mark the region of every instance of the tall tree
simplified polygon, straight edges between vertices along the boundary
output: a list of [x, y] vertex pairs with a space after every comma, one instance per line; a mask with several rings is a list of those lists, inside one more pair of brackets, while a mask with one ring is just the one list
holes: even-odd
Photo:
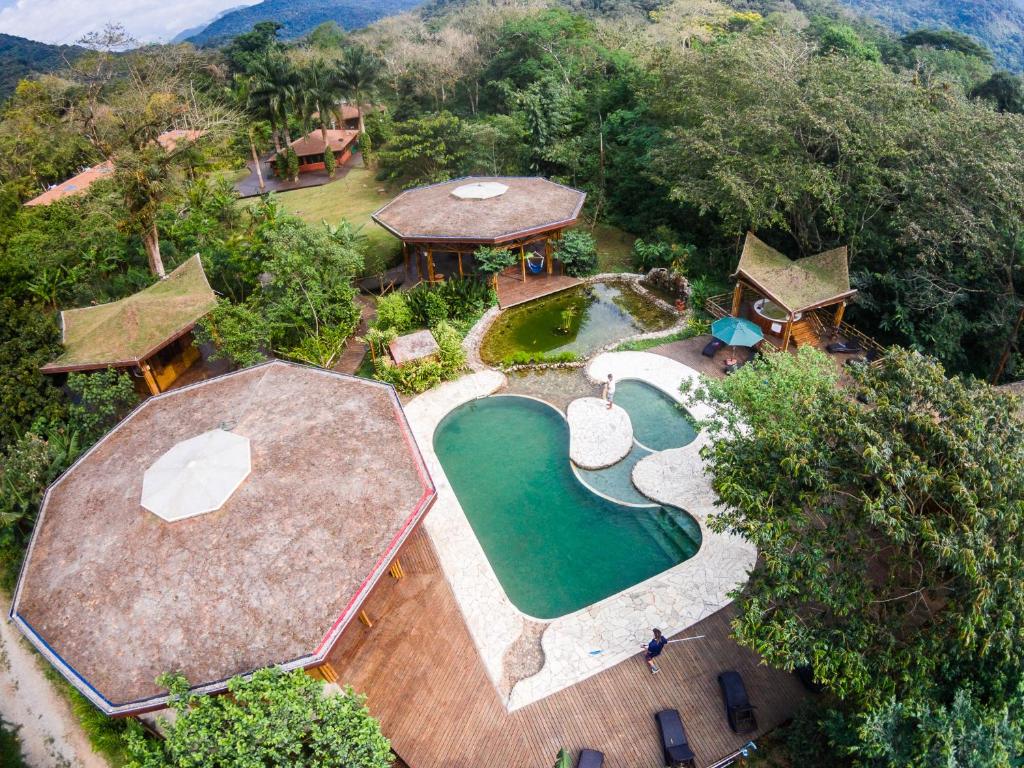
[[272, 136], [276, 153], [282, 152], [281, 135], [285, 136], [286, 143], [290, 144], [290, 137], [288, 127], [288, 109], [295, 99], [298, 87], [298, 75], [289, 60], [278, 52], [271, 52], [252, 62], [245, 79], [248, 96], [247, 107], [252, 113], [268, 120], [271, 126]]
[[353, 46], [345, 49], [339, 64], [340, 74], [340, 83], [343, 90], [356, 106], [360, 133], [365, 131], [363, 108], [373, 94], [382, 65], [379, 59], [365, 48], [361, 46]]
[[[850, 754], [883, 757], [879, 743], [895, 737], [873, 731], [885, 721], [907, 738], [904, 745], [892, 740], [894, 756], [910, 746], [917, 752], [879, 765], [938, 765], [924, 758], [939, 746], [915, 734], [914, 719], [923, 723], [965, 706], [986, 722], [1019, 721], [1024, 652], [1024, 542], [1014, 533], [1024, 525], [1024, 435], [1013, 399], [981, 382], [948, 378], [939, 363], [916, 353], [894, 349], [878, 365], [855, 368], [850, 388], [839, 388], [834, 364], [820, 352], [802, 348], [799, 355], [772, 353], [724, 381], [706, 385], [722, 416], [710, 426], [718, 435], [708, 453], [710, 473], [723, 510], [709, 525], [740, 534], [758, 547], [759, 565], [739, 595], [734, 630], [740, 643], [757, 650], [769, 664], [787, 669], [812, 665], [815, 677], [839, 703]], [[1020, 749], [1020, 727], [1000, 736], [1010, 756]], [[905, 709], [893, 710], [892, 698]]]
[[322, 58], [318, 57], [310, 61], [300, 72], [300, 96], [304, 116], [316, 113], [319, 120], [322, 139], [326, 150], [328, 146], [328, 122], [342, 90], [341, 73]]

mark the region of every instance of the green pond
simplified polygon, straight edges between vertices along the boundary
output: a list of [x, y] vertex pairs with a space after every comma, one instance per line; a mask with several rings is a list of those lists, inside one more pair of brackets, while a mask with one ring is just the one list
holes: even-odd
[[674, 313], [664, 311], [624, 283], [598, 283], [578, 287], [513, 308], [501, 314], [487, 333], [481, 346], [481, 356], [484, 361], [493, 364], [502, 362], [517, 353], [550, 354], [569, 353], [584, 356], [606, 345], [640, 333], [666, 329], [678, 319]]
[[617, 504], [592, 493], [575, 478], [568, 457], [569, 437], [566, 419], [551, 406], [529, 398], [494, 395], [458, 407], [441, 422], [434, 436], [434, 447], [452, 487], [508, 598], [523, 612], [540, 620], [563, 616], [637, 584], [695, 555], [701, 541], [697, 521], [681, 510], [661, 506], [631, 507]]

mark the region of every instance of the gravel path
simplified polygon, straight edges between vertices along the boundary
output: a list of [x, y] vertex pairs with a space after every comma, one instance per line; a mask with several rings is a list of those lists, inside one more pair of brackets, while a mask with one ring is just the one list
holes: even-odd
[[[0, 621], [0, 716], [9, 723], [20, 727], [19, 736], [28, 765], [34, 768], [109, 768], [105, 759], [93, 752], [86, 736], [72, 712], [69, 704], [46, 677], [40, 665], [44, 663], [29, 647], [5, 614]], [[5, 607], [9, 602], [8, 596], [0, 594]]]

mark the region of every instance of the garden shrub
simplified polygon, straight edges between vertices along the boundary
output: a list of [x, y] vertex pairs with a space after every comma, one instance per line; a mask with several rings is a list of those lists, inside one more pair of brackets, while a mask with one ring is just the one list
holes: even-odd
[[520, 350], [505, 356], [502, 360], [502, 365], [507, 366], [574, 362], [578, 360], [578, 354], [571, 352], [560, 352], [556, 353], [534, 352]]
[[631, 254], [631, 259], [635, 272], [646, 273], [655, 268], [668, 268], [672, 263], [674, 258], [671, 244], [657, 241], [648, 242], [639, 238], [634, 242]]
[[6, 768], [27, 768], [27, 764], [24, 759], [17, 727], [0, 718], [0, 764]]
[[463, 321], [478, 314], [483, 310], [496, 303], [496, 295], [490, 285], [472, 278], [456, 278], [441, 283], [435, 290], [443, 297], [448, 307], [448, 320]]
[[286, 171], [288, 178], [298, 181], [300, 161], [297, 155], [293, 149], [289, 148], [286, 152]]
[[447, 303], [439, 293], [428, 284], [422, 283], [406, 293], [405, 298], [412, 315], [412, 323], [414, 327], [433, 327], [438, 323], [447, 319], [449, 310]]
[[399, 333], [404, 333], [412, 326], [413, 314], [406, 299], [405, 294], [398, 292], [392, 292], [377, 298], [377, 309], [376, 326], [381, 329], [393, 329]]
[[595, 273], [597, 266], [597, 254], [596, 243], [593, 236], [589, 233], [581, 230], [570, 230], [564, 234], [557, 244], [555, 253], [557, 258], [561, 260], [566, 274], [573, 277], [582, 277]]
[[461, 345], [461, 334], [447, 321], [440, 321], [432, 331], [440, 349], [439, 355], [433, 358], [407, 363], [401, 366], [392, 365], [383, 355], [378, 356], [375, 366], [375, 378], [393, 385], [404, 394], [419, 394], [446, 380], [454, 379], [465, 369], [466, 357]]
[[333, 151], [329, 147], [324, 150], [324, 160], [325, 170], [329, 178], [334, 178], [336, 167], [336, 163]]
[[474, 254], [474, 259], [478, 270], [488, 275], [494, 275], [515, 264], [518, 256], [510, 249], [486, 247], [477, 248]]

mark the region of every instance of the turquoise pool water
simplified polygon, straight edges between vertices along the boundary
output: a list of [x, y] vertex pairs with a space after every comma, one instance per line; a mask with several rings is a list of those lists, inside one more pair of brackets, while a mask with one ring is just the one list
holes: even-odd
[[687, 445], [696, 438], [697, 433], [690, 415], [672, 399], [657, 389], [643, 382], [634, 380], [621, 380], [616, 384], [615, 403], [626, 410], [632, 423], [635, 441], [653, 451], [660, 451]]
[[560, 413], [544, 403], [515, 395], [484, 398], [459, 407], [442, 420], [434, 436], [435, 451], [468, 519], [509, 599], [525, 614], [547, 620], [573, 612], [638, 583], [693, 556], [699, 547], [701, 530], [686, 512], [662, 506], [628, 507], [605, 500], [586, 489], [574, 476], [568, 459], [569, 429]]

